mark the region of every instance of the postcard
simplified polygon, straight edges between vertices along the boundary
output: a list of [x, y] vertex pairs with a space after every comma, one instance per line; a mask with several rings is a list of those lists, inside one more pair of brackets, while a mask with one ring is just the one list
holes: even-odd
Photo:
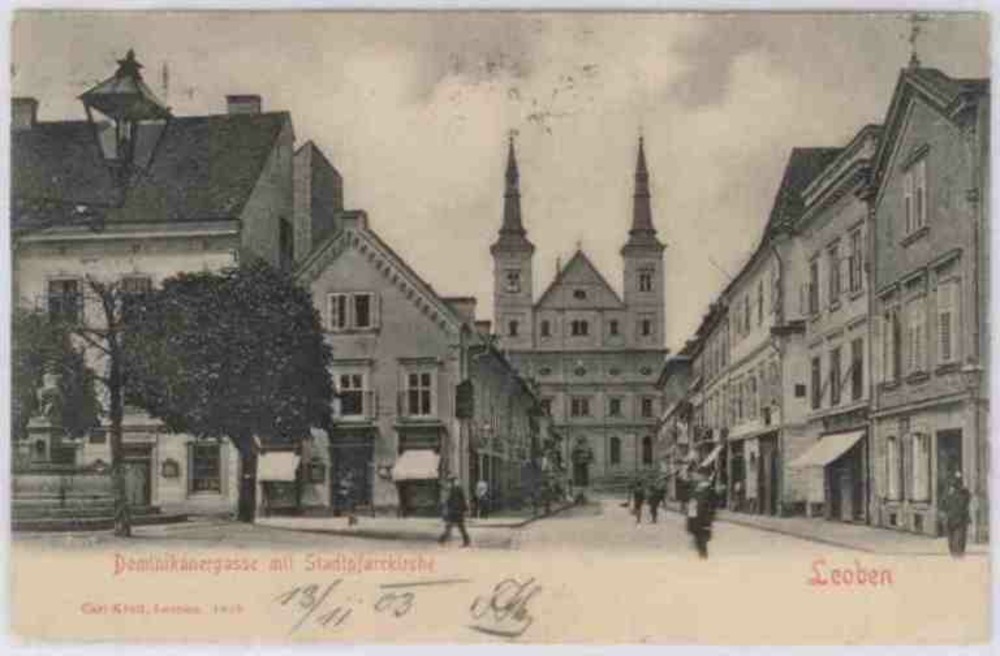
[[989, 479], [990, 151], [989, 15], [977, 13], [415, 12], [81, 11], [19, 10], [12, 21], [10, 156], [11, 378], [11, 631], [21, 643], [112, 642], [823, 645], [968, 645], [990, 641]]

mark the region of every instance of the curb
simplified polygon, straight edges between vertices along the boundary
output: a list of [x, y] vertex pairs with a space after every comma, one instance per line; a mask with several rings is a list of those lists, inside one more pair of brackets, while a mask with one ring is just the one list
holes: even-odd
[[[259, 527], [274, 530], [295, 532], [381, 540], [407, 540], [431, 542], [435, 542], [439, 539], [437, 534], [429, 534], [425, 531], [420, 532], [395, 529], [390, 531], [377, 531], [364, 529], [314, 528], [297, 528], [259, 524], [255, 524]], [[514, 529], [521, 528], [540, 519], [553, 516], [577, 504], [569, 503], [554, 509], [548, 513], [509, 523], [495, 523], [488, 525], [467, 525], [467, 529], [475, 529], [498, 528]]]

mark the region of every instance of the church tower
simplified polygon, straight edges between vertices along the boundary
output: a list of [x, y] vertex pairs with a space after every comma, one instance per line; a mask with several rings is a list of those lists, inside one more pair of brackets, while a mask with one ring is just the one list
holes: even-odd
[[530, 349], [533, 344], [533, 333], [532, 260], [535, 246], [526, 238], [526, 232], [522, 224], [519, 185], [519, 175], [513, 138], [509, 140], [508, 158], [505, 176], [505, 192], [503, 208], [503, 221], [496, 240], [490, 249], [494, 264], [493, 276], [494, 282], [493, 302], [495, 333], [500, 336], [500, 344], [507, 349]]
[[665, 247], [659, 240], [653, 224], [649, 188], [649, 179], [642, 136], [640, 137], [634, 179], [632, 222], [627, 241], [621, 250], [624, 267], [623, 291], [629, 319], [627, 343], [638, 348], [662, 348], [665, 340], [665, 307], [663, 254]]

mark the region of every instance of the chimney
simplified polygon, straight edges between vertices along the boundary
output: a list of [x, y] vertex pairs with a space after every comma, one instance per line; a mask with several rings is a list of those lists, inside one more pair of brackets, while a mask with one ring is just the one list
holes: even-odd
[[257, 114], [261, 113], [261, 106], [262, 104], [260, 95], [226, 95], [227, 107], [227, 114], [231, 115], [244, 114]]
[[27, 97], [16, 97], [12, 99], [11, 114], [11, 126], [13, 130], [30, 130], [35, 126], [37, 119], [38, 102], [35, 98]]
[[447, 297], [442, 299], [450, 308], [457, 315], [465, 322], [471, 323], [475, 323], [475, 317], [476, 299], [473, 297]]

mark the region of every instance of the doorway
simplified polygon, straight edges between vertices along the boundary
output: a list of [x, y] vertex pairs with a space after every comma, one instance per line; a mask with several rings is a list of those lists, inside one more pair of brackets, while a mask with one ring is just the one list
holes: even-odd
[[[937, 433], [937, 466], [936, 489], [936, 502], [938, 507], [948, 492], [950, 481], [954, 480], [956, 473], [962, 472], [962, 431], [958, 429], [944, 430]], [[937, 532], [939, 536], [944, 534], [944, 528], [942, 522], [938, 519]]]
[[151, 505], [151, 462], [149, 458], [138, 458], [134, 459], [125, 459], [124, 464], [124, 473], [127, 503], [131, 507], [142, 507]]

